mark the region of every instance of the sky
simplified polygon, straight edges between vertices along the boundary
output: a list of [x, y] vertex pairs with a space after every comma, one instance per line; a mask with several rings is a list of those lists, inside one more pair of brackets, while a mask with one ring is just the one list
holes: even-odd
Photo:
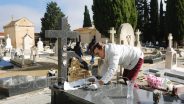
[[44, 14], [46, 11], [46, 7], [49, 2], [54, 1], [57, 3], [61, 10], [68, 18], [68, 22], [70, 25], [72, 30], [82, 27], [83, 23], [84, 15], [83, 16], [84, 10], [84, 6], [87, 5], [91, 18], [92, 21], [92, 12], [91, 7], [93, 3], [93, 0], [0, 0], [0, 32], [4, 32], [3, 27], [4, 26], [9, 23], [12, 19], [13, 17], [13, 20], [16, 20], [21, 18], [24, 17], [28, 18], [35, 26], [35, 32], [40, 32], [41, 30], [41, 20], [40, 20], [44, 15]]

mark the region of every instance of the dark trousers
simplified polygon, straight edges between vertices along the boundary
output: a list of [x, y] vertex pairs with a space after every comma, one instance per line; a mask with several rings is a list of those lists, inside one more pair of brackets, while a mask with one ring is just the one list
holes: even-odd
[[[140, 58], [137, 64], [136, 65], [133, 69], [129, 70], [129, 69], [124, 69], [124, 72], [123, 72], [123, 77], [126, 77], [126, 78], [123, 78], [125, 82], [125, 84], [127, 80], [129, 79], [129, 80], [132, 80], [135, 81], [135, 79], [136, 79], [143, 63], [143, 59]], [[129, 78], [127, 79], [127, 78]]]

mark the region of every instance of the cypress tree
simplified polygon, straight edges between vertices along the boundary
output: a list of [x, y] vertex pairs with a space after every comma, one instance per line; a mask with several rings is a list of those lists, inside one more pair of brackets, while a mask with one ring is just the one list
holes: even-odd
[[93, 0], [93, 7], [92, 5], [93, 15], [94, 13], [93, 18], [95, 27], [99, 30], [99, 32], [108, 37], [109, 37], [109, 35], [108, 31], [110, 28], [111, 27], [115, 27], [116, 30], [118, 30], [119, 26], [123, 23], [129, 22], [127, 23], [129, 23], [135, 28], [137, 24], [137, 13], [135, 5], [135, 1], [133, 0]]
[[159, 30], [158, 31], [159, 27], [158, 10], [158, 1], [156, 0], [151, 0], [150, 5], [150, 18], [151, 26], [150, 24], [151, 28], [150, 26], [151, 30], [151, 36], [153, 42], [154, 40], [154, 42], [160, 39], [158, 32]]
[[176, 0], [176, 13], [177, 21], [176, 26], [177, 24], [177, 30], [176, 32], [177, 34], [173, 36], [176, 36], [176, 41], [177, 41], [179, 45], [184, 45], [184, 0]]
[[177, 11], [176, 8], [176, 1], [178, 0], [167, 0], [166, 13], [166, 17], [167, 25], [166, 23], [167, 29], [167, 37], [169, 33], [172, 33], [173, 35], [174, 42], [176, 40], [176, 36], [175, 36], [177, 33], [177, 26], [176, 22], [177, 24], [176, 11]]
[[86, 5], [85, 6], [84, 19], [83, 23], [83, 27], [91, 27], [92, 25], [90, 17], [89, 11]]
[[144, 25], [143, 36], [143, 40], [144, 42], [149, 41], [151, 41], [150, 34], [150, 29], [151, 31], [150, 26], [149, 20], [150, 22], [149, 13], [149, 9], [147, 0], [143, 0], [145, 1], [143, 2], [144, 4], [144, 8], [143, 6], [144, 10]]
[[160, 38], [161, 38], [160, 42], [165, 41], [166, 37], [165, 36], [165, 28], [163, 27], [165, 27], [164, 14], [163, 8], [163, 4], [162, 0], [160, 2], [160, 17], [159, 15], [160, 19]]
[[144, 30], [144, 25], [143, 27], [144, 21], [144, 1], [142, 0], [137, 0], [135, 1], [138, 14], [137, 17], [137, 27], [135, 27], [142, 31]]
[[59, 21], [61, 21], [61, 17], [64, 17], [64, 14], [62, 13], [60, 8], [58, 7], [56, 2], [51, 1], [51, 3], [50, 1], [47, 5], [46, 11], [43, 18], [41, 18], [41, 23], [42, 27], [41, 28], [41, 32], [40, 34], [43, 40], [50, 41], [52, 43], [54, 43], [56, 39], [49, 39], [47, 38], [46, 40], [45, 35], [45, 30], [57, 30], [61, 29], [61, 25], [60, 27], [61, 22]]

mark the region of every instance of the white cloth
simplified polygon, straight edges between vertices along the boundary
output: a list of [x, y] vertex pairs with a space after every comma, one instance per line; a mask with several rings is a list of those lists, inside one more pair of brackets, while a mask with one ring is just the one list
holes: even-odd
[[94, 79], [95, 84], [92, 84], [90, 87], [94, 89], [97, 89], [99, 86], [98, 82], [97, 84], [98, 81], [96, 77], [94, 76], [90, 76], [92, 77], [89, 77], [85, 79], [80, 79], [76, 81], [70, 82], [66, 82], [65, 80], [64, 85], [64, 90], [78, 90], [76, 89], [81, 88], [85, 86], [86, 85], [91, 84], [91, 82], [89, 82], [89, 79], [92, 79], [90, 78]]
[[139, 59], [144, 57], [143, 52], [139, 49], [141, 48], [134, 47], [127, 45], [108, 44], [106, 44], [105, 47], [105, 56], [104, 63], [102, 67], [103, 72], [105, 72], [101, 80], [105, 83], [106, 83], [111, 80], [113, 76], [116, 72], [118, 68], [118, 65], [122, 65], [125, 69], [129, 69], [129, 70], [133, 69], [138, 62]]

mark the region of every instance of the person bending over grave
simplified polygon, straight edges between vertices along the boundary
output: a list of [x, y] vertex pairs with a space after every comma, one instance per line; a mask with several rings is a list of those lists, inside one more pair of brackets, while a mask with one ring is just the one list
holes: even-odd
[[[96, 42], [96, 38], [95, 35], [89, 44], [87, 48], [87, 53], [90, 53], [90, 49]], [[91, 54], [91, 58], [90, 63], [93, 64], [94, 62], [94, 56], [95, 55]]]
[[[119, 45], [111, 43], [107, 44], [97, 43], [93, 46], [92, 46], [90, 50], [91, 50], [92, 54], [96, 55], [105, 60], [104, 61], [102, 68], [103, 72], [105, 72], [106, 73], [102, 73], [102, 78], [98, 81], [100, 85], [105, 84], [106, 84], [111, 80], [113, 76], [116, 72], [118, 68], [118, 65], [121, 65], [124, 69], [123, 78], [125, 82], [125, 84], [127, 84], [126, 81], [128, 80], [135, 81], [135, 80], [137, 77], [141, 67], [143, 63], [143, 56], [144, 56], [142, 51], [138, 48], [127, 45]], [[134, 87], [137, 87], [138, 89], [138, 85], [135, 83]]]
[[80, 42], [77, 42], [75, 46], [74, 45], [74, 50], [77, 55], [81, 57], [83, 56], [82, 47], [81, 49]]

